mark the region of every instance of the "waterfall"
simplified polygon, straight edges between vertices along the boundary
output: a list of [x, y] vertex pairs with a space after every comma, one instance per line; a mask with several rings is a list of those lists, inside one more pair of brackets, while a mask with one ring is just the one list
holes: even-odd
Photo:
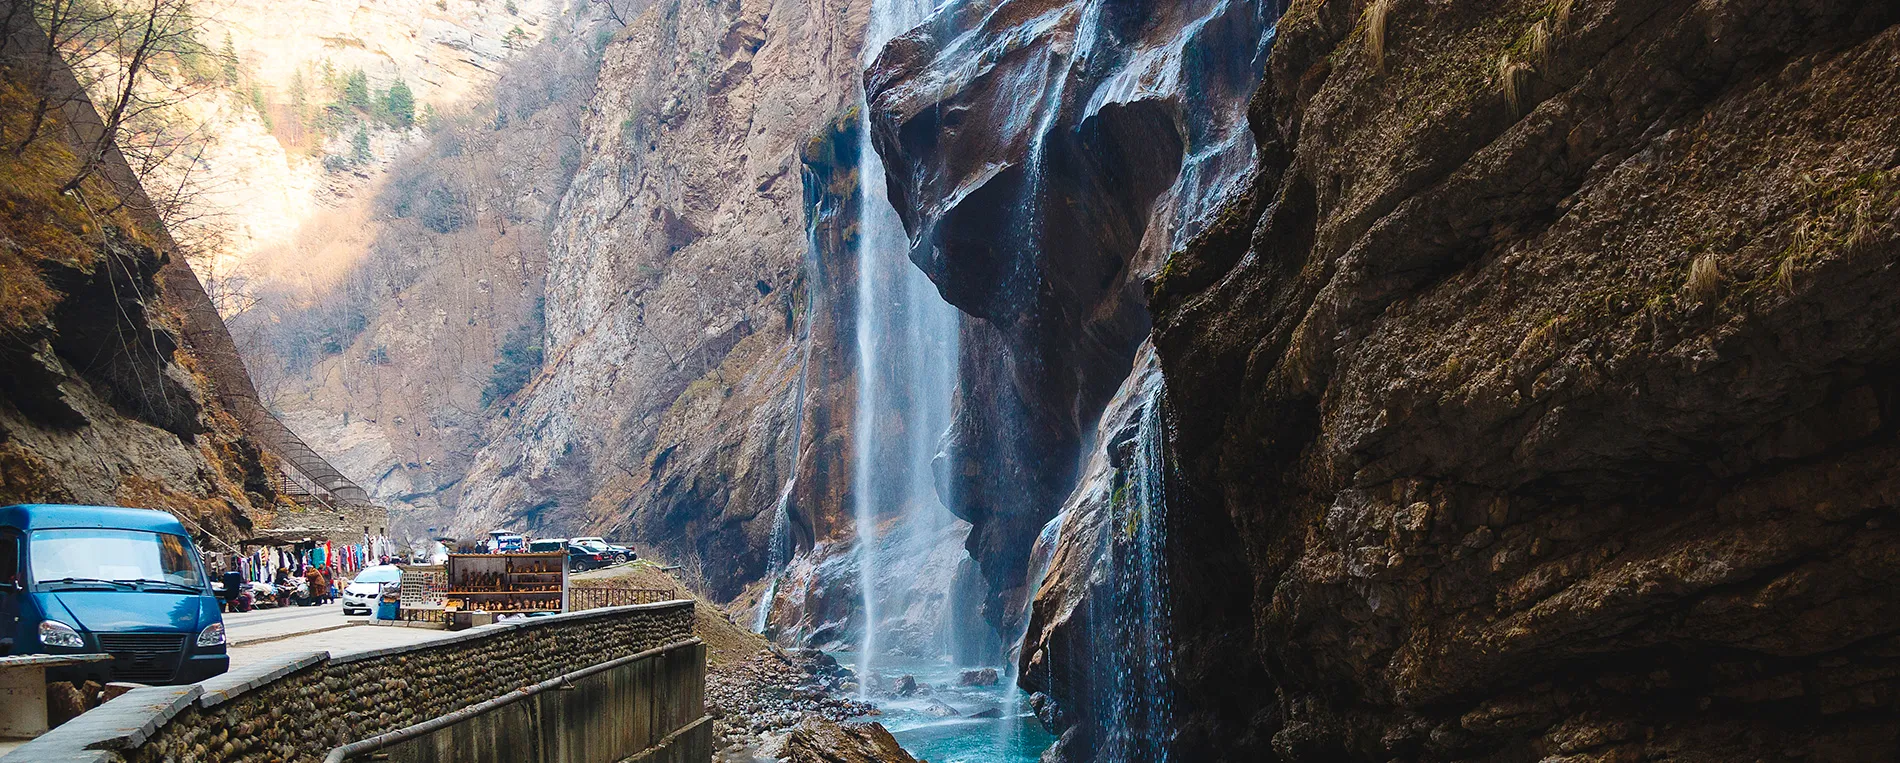
[[1099, 664], [1108, 666], [1106, 692], [1097, 701], [1104, 740], [1098, 759], [1104, 763], [1160, 763], [1166, 760], [1173, 731], [1171, 670], [1173, 645], [1168, 563], [1167, 559], [1171, 431], [1165, 410], [1163, 377], [1158, 370], [1143, 382], [1144, 406], [1125, 468], [1110, 506], [1111, 520], [1106, 524], [1109, 580], [1112, 590], [1113, 628], [1102, 630], [1094, 647]]
[[805, 387], [804, 375], [801, 368], [795, 412], [799, 418], [793, 428], [793, 447], [792, 469], [776, 503], [768, 559], [768, 573], [772, 576], [766, 589], [762, 594], [756, 610], [753, 632], [765, 635], [780, 584], [792, 553], [790, 531], [790, 504], [797, 482], [797, 471], [800, 465], [799, 442], [802, 422]]
[[802, 462], [802, 429], [805, 413], [813, 339], [812, 332], [815, 320], [820, 311], [821, 283], [823, 277], [815, 219], [808, 221], [805, 271], [806, 293], [806, 309], [797, 340], [802, 345], [792, 409], [792, 425], [790, 441], [791, 457], [786, 477], [775, 506], [768, 551], [768, 574], [772, 577], [757, 606], [753, 631], [762, 635], [766, 632], [778, 589], [795, 550], [791, 532], [791, 508]]
[[[910, 241], [888, 197], [884, 164], [870, 141], [869, 108], [860, 108], [860, 203], [857, 288], [857, 400], [854, 427], [853, 495], [858, 589], [862, 616], [857, 671], [867, 692], [883, 645], [884, 604], [909, 601], [908, 592], [893, 589], [924, 582], [893, 571], [892, 580], [884, 580], [885, 556], [913, 561], [955, 521], [937, 495], [930, 466], [941, 434], [948, 427], [956, 374], [957, 312], [940, 297], [933, 283], [909, 262]], [[868, 67], [889, 40], [922, 22], [934, 8], [931, 0], [875, 0], [865, 38], [863, 62]]]

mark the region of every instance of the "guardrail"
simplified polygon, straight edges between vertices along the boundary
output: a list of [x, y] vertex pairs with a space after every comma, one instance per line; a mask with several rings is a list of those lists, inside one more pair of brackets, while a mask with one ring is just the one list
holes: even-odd
[[569, 586], [569, 611], [576, 612], [603, 608], [648, 604], [690, 598], [673, 589], [631, 588], [608, 586]]

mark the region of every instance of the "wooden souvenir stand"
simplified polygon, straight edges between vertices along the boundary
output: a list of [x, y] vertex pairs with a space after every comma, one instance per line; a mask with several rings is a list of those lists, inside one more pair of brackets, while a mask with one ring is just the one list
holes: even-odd
[[[445, 609], [459, 622], [466, 620], [472, 625], [499, 615], [566, 612], [568, 608], [568, 562], [566, 553], [520, 553], [490, 554], [450, 554], [447, 563], [447, 590], [443, 593]], [[455, 613], [477, 613], [466, 618]]]
[[399, 587], [400, 604], [395, 621], [371, 620], [375, 624], [393, 624], [440, 628], [448, 626], [449, 620], [445, 607], [446, 577], [446, 567], [439, 565], [401, 565], [402, 572]]

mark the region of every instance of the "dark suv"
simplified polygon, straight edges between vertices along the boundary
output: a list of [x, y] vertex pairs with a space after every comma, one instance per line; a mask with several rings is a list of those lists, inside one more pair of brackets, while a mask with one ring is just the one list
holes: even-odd
[[566, 552], [568, 567], [571, 571], [581, 571], [595, 569], [609, 565], [612, 561], [604, 555], [570, 542], [565, 539], [540, 539], [530, 543], [527, 550], [531, 553], [545, 553]]

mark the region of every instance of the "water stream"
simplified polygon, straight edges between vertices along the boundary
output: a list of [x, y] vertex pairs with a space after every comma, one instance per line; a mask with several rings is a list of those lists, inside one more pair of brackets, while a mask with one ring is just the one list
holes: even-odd
[[[1054, 742], [1027, 707], [1015, 676], [1023, 633], [1004, 634], [1004, 658], [994, 685], [970, 686], [954, 658], [957, 620], [976, 614], [950, 611], [955, 592], [921, 583], [964, 535], [937, 495], [929, 466], [950, 418], [957, 371], [958, 314], [907, 257], [911, 243], [887, 197], [885, 166], [868, 139], [860, 146], [861, 203], [857, 292], [858, 382], [853, 452], [855, 549], [860, 631], [853, 656], [864, 696], [881, 707], [882, 721], [914, 756], [940, 763], [1028, 763]], [[1244, 9], [1263, 30], [1270, 27], [1273, 4], [1231, 0], [1193, 4], [1204, 16], [1183, 27], [1176, 39], [1137, 54], [1106, 81], [1089, 81], [1093, 58], [1116, 53], [1106, 0], [1082, 0], [1069, 46], [1045, 45], [1037, 65], [1023, 68], [1006, 87], [1010, 118], [1029, 124], [1021, 202], [1007, 232], [1017, 276], [1003, 284], [1012, 303], [1028, 309], [1039, 289], [1047, 214], [1058, 201], [1050, 176], [1066, 127], [1156, 86], [1188, 94], [1186, 151], [1169, 222], [1178, 245], [1199, 228], [1252, 166], [1253, 147], [1244, 117], [1245, 98], [1223, 98], [1220, 92], [1251, 92], [1272, 31], [1261, 36], [1253, 55], [1211, 60], [1202, 46], [1212, 23], [1232, 21]], [[1140, 382], [1141, 411], [1096, 564], [1106, 583], [1106, 595], [1087, 603], [1098, 612], [1088, 664], [1101, 667], [1089, 690], [1099, 731], [1094, 759], [1108, 763], [1156, 763], [1167, 760], [1174, 732], [1170, 590], [1165, 550], [1168, 540], [1169, 430], [1159, 372]], [[864, 51], [867, 67], [889, 40], [926, 19], [933, 0], [874, 0]], [[1039, 547], [1053, 548], [1061, 517], [1048, 524]], [[893, 692], [904, 675], [925, 689], [919, 692]], [[1037, 588], [1048, 560], [1042, 559], [1024, 583]], [[925, 621], [938, 632], [933, 643], [917, 631]], [[995, 446], [1007, 450], [1019, 445], [1006, 433]], [[1006, 464], [1025, 454], [1002, 453], [995, 459]], [[860, 127], [870, 133], [868, 107]]]
[[1092, 658], [1108, 669], [1097, 700], [1105, 738], [1096, 758], [1103, 763], [1164, 763], [1173, 731], [1173, 697], [1170, 671], [1173, 642], [1167, 554], [1170, 432], [1162, 394], [1164, 378], [1158, 370], [1145, 378], [1141, 392], [1144, 402], [1125, 473], [1110, 507], [1107, 569], [1112, 587], [1113, 628], [1098, 630]]
[[802, 442], [813, 341], [813, 325], [820, 312], [822, 271], [814, 221], [808, 223], [805, 271], [806, 292], [807, 296], [805, 314], [797, 340], [803, 347], [796, 373], [795, 391], [793, 399], [789, 465], [784, 483], [774, 508], [767, 567], [770, 581], [756, 608], [753, 632], [762, 634], [766, 632], [781, 583], [795, 551], [791, 530], [791, 510], [802, 461]]
[[[887, 654], [919, 655], [943, 643], [941, 633], [952, 616], [942, 612], [949, 580], [931, 581], [889, 566], [896, 560], [914, 565], [953, 544], [958, 552], [965, 532], [937, 495], [930, 465], [949, 423], [956, 376], [958, 313], [940, 297], [935, 285], [909, 261], [910, 240], [888, 197], [884, 164], [867, 137], [861, 144], [856, 336], [858, 381], [854, 435], [853, 496], [860, 614], [856, 666], [859, 676], [877, 675]], [[933, 9], [932, 0], [875, 0], [866, 35], [864, 61], [867, 67], [888, 40], [922, 22]], [[864, 136], [870, 133], [868, 109], [860, 109]]]
[[[886, 726], [901, 745], [916, 758], [934, 763], [1029, 763], [1037, 760], [1055, 740], [1033, 715], [1022, 710], [1022, 692], [1012, 684], [1000, 681], [988, 686], [962, 686], [963, 668], [944, 660], [898, 658], [884, 664], [890, 672], [913, 676], [919, 684], [931, 687], [928, 694], [879, 700], [882, 715], [874, 719]], [[944, 706], [957, 713], [953, 716], [938, 715]]]

